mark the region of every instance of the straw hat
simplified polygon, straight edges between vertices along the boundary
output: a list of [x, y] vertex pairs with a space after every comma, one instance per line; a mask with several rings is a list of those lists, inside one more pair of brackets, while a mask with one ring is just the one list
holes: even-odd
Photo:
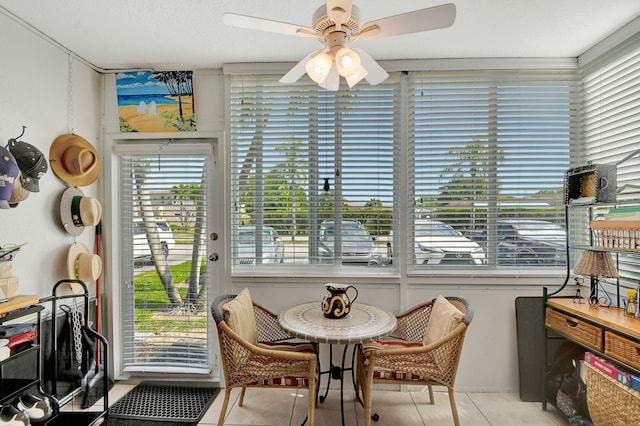
[[86, 197], [80, 189], [76, 187], [70, 187], [63, 192], [60, 205], [60, 215], [63, 226], [67, 232], [74, 236], [80, 235], [87, 226], [95, 226], [100, 222], [101, 218], [102, 208], [100, 203], [97, 199], [90, 197]]
[[[67, 262], [68, 278], [75, 279], [85, 282], [90, 281], [95, 281], [100, 275], [102, 271], [102, 259], [96, 254], [92, 254], [84, 244], [77, 242], [70, 246], [67, 257]], [[83, 290], [82, 286], [72, 283], [71, 287], [74, 293], [81, 293]]]
[[101, 162], [95, 147], [85, 139], [80, 136], [73, 134], [65, 134], [56, 138], [53, 142], [50, 148], [49, 159], [52, 169], [57, 176], [64, 181], [70, 184], [78, 186], [86, 186], [92, 184], [98, 179], [101, 169]]

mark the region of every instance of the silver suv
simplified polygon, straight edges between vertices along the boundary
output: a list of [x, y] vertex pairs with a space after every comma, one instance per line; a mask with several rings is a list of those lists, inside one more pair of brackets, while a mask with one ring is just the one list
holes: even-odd
[[[481, 265], [486, 263], [486, 256], [482, 247], [477, 243], [464, 236], [449, 225], [441, 221], [427, 220], [416, 220], [414, 227], [413, 248], [414, 246], [414, 264], [441, 265]], [[393, 234], [389, 234], [388, 251], [390, 257], [393, 244]]]
[[[378, 259], [377, 251], [373, 239], [368, 231], [359, 221], [347, 220], [341, 221], [341, 251], [342, 263], [367, 264], [377, 263]], [[332, 221], [322, 221], [320, 231], [320, 239], [318, 249], [318, 253], [321, 263], [332, 263], [335, 255], [335, 245], [334, 245], [336, 229], [335, 223]]]

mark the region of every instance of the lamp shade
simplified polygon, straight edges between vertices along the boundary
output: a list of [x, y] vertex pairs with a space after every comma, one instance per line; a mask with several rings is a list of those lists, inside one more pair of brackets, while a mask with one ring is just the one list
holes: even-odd
[[329, 72], [325, 80], [319, 83], [319, 86], [330, 91], [335, 91], [339, 90], [340, 76], [336, 69], [332, 68]]
[[320, 52], [308, 61], [305, 66], [307, 73], [311, 79], [315, 82], [319, 84], [325, 81], [331, 69], [332, 63], [332, 58], [328, 53], [324, 52]]
[[591, 250], [585, 250], [573, 270], [574, 274], [585, 276], [611, 278], [615, 278], [619, 277], [619, 274], [612, 257], [611, 253]]
[[355, 85], [361, 80], [368, 75], [368, 72], [364, 67], [360, 66], [358, 70], [355, 71], [352, 75], [344, 77], [347, 82], [350, 89], [351, 88]]
[[357, 72], [361, 67], [361, 63], [360, 56], [353, 50], [347, 47], [343, 47], [338, 50], [335, 55], [336, 68], [341, 76], [346, 77], [350, 76]]

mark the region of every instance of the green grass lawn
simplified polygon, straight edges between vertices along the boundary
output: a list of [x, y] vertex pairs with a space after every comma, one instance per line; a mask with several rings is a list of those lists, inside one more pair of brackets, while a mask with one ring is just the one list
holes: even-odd
[[[163, 285], [155, 269], [134, 275], [134, 311], [136, 331], [148, 331], [172, 329], [176, 330], [194, 327], [207, 327], [207, 315], [180, 314], [174, 311]], [[186, 281], [189, 277], [191, 269], [191, 260], [175, 265], [169, 266], [179, 293], [184, 299], [188, 290]]]

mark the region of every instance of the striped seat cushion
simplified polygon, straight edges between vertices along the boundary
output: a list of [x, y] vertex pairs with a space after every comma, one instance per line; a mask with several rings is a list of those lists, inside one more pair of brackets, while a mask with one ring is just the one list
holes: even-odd
[[[399, 339], [388, 338], [369, 342], [362, 344], [362, 354], [365, 366], [369, 365], [369, 355], [373, 350], [390, 349], [418, 347], [423, 347], [422, 342], [407, 341]], [[379, 367], [375, 367], [373, 375], [375, 379], [400, 380], [423, 380], [423, 376], [414, 374], [404, 371]], [[403, 356], [398, 355], [393, 357], [398, 366], [404, 364], [403, 360]], [[406, 355], [406, 365], [410, 366], [414, 361], [410, 355]]]
[[315, 353], [315, 349], [313, 344], [307, 341], [300, 339], [293, 338], [289, 339], [276, 341], [264, 342], [258, 342], [256, 345], [265, 349], [276, 350], [280, 350], [290, 352], [294, 352]]
[[[290, 352], [316, 353], [315, 350], [314, 345], [307, 341], [292, 338], [284, 340], [269, 342], [258, 342], [258, 346], [265, 349], [276, 350], [280, 350]], [[287, 376], [283, 377], [273, 378], [252, 383], [252, 385], [263, 386], [275, 386], [279, 385], [287, 387], [309, 387], [309, 381], [308, 377]]]

